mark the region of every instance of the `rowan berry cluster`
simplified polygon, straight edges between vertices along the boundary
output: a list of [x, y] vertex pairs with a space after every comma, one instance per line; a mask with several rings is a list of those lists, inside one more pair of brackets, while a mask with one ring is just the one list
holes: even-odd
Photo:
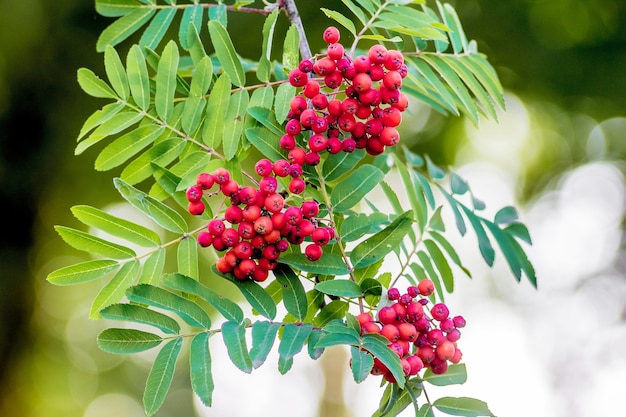
[[[405, 376], [417, 375], [420, 370], [427, 367], [435, 374], [442, 374], [446, 372], [450, 363], [459, 363], [462, 357], [462, 351], [456, 346], [461, 334], [459, 329], [465, 326], [465, 319], [461, 316], [451, 317], [447, 306], [443, 303], [437, 303], [428, 308], [429, 302], [428, 298], [434, 291], [434, 283], [430, 280], [424, 279], [416, 286], [408, 286], [406, 294], [400, 294], [399, 289], [393, 288], [388, 289], [388, 299], [394, 303], [383, 307], [378, 312], [378, 320], [374, 320], [371, 314], [367, 312], [361, 313], [357, 318], [361, 326], [361, 334], [376, 333], [380, 334], [389, 340], [389, 347], [400, 357]], [[395, 378], [385, 365], [375, 357], [371, 374], [381, 375], [390, 382], [396, 382]]]
[[[324, 31], [323, 37], [328, 46], [326, 54], [303, 60], [289, 75], [290, 84], [301, 89], [290, 103], [290, 111], [284, 134], [280, 140], [280, 148], [289, 151], [289, 159], [302, 164], [315, 165], [320, 162], [320, 153], [352, 152], [356, 149], [364, 149], [371, 155], [381, 154], [387, 146], [395, 146], [399, 140], [399, 134], [396, 128], [402, 120], [402, 112], [408, 107], [408, 97], [400, 91], [403, 79], [408, 71], [401, 53], [378, 44], [370, 47], [368, 53], [351, 58], [339, 41], [340, 34], [337, 28], [331, 26]], [[302, 137], [304, 132], [308, 133], [307, 138]]]
[[[305, 239], [310, 240], [304, 251], [308, 260], [313, 261], [319, 260], [323, 253], [322, 248], [334, 238], [334, 228], [323, 225], [317, 217], [320, 210], [319, 205], [316, 201], [308, 200], [302, 202], [300, 206], [292, 206], [285, 203], [284, 191], [279, 189], [278, 177], [287, 177], [295, 166], [284, 159], [273, 163], [267, 159], [262, 159], [255, 164], [255, 171], [261, 178], [257, 186], [248, 185], [243, 186], [231, 178], [230, 172], [223, 168], [218, 168], [212, 173], [202, 173], [197, 176], [196, 184], [187, 189], [188, 211], [193, 215], [202, 215], [206, 208], [203, 198], [221, 194], [228, 199], [229, 204], [222, 216], [210, 220], [206, 230], [201, 231], [196, 238], [202, 247], [212, 247], [223, 254], [216, 263], [217, 270], [222, 273], [232, 273], [238, 280], [251, 279], [261, 282], [266, 280], [270, 271], [275, 268], [280, 254], [288, 249], [290, 244], [297, 245], [304, 243]], [[214, 187], [220, 190], [211, 191]]]

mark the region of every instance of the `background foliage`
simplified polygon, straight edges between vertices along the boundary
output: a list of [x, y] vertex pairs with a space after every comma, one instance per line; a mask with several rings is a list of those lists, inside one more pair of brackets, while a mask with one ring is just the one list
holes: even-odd
[[[75, 332], [72, 317], [83, 313], [71, 311], [65, 301], [82, 298], [79, 292], [69, 295], [44, 289], [40, 285], [47, 272], [65, 263], [70, 252], [59, 252], [59, 265], [42, 265], [42, 261], [59, 250], [57, 237], [45, 226], [65, 215], [70, 223], [68, 208], [78, 199], [104, 205], [111, 198], [109, 176], [91, 175], [91, 159], [73, 157], [73, 139], [82, 122], [96, 107], [79, 89], [75, 81], [76, 68], [86, 66], [95, 70], [103, 64], [93, 49], [97, 35], [109, 23], [94, 13], [92, 4], [74, 0], [56, 4], [34, 1], [2, 1], [0, 84], [0, 127], [3, 206], [9, 214], [8, 230], [3, 233], [1, 255], [2, 318], [0, 341], [3, 415], [81, 415], [80, 402], [67, 402], [73, 381], [100, 373], [99, 385], [91, 390], [93, 396], [113, 388], [117, 380], [111, 371], [116, 365], [96, 353], [85, 354], [81, 349], [68, 351], [56, 336], [62, 334], [88, 345], [94, 336]], [[571, 0], [530, 6], [525, 2], [466, 1], [456, 5], [467, 32], [478, 40], [480, 47], [497, 67], [505, 88], [517, 94], [538, 117], [540, 132], [551, 131], [550, 140], [536, 142], [526, 152], [517, 197], [522, 201], [532, 201], [550, 187], [556, 174], [594, 159], [619, 161], [624, 159], [624, 137], [619, 130], [607, 130], [601, 151], [589, 146], [588, 135], [592, 121], [598, 123], [623, 114], [626, 87], [620, 72], [626, 62], [626, 52], [623, 27], [625, 7], [620, 1], [582, 2]], [[434, 114], [429, 116], [427, 128], [419, 132], [419, 150], [432, 156], [437, 163], [444, 165], [455, 161], [464, 140], [461, 121], [444, 119]], [[308, 12], [304, 4], [301, 10], [306, 28], [319, 31], [329, 22], [318, 13]], [[233, 34], [238, 50], [257, 57], [256, 42], [247, 42], [247, 33]], [[241, 16], [241, 25], [260, 32], [260, 21]], [[142, 386], [141, 378], [126, 387], [131, 391]]]

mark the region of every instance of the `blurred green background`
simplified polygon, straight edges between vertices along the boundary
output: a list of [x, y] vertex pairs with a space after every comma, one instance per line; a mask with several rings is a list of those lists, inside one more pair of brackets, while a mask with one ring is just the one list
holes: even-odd
[[[118, 199], [111, 185], [112, 173], [92, 170], [96, 149], [74, 157], [75, 138], [84, 120], [103, 103], [82, 93], [76, 82], [76, 69], [85, 66], [102, 75], [102, 56], [94, 51], [98, 35], [111, 21], [96, 14], [93, 1], [0, 0], [0, 192], [6, 227], [0, 235], [0, 415], [8, 417], [141, 416], [140, 404], [129, 399], [140, 399], [147, 370], [145, 358], [130, 360], [101, 352], [94, 346], [99, 324], [87, 321], [87, 310], [95, 287], [59, 288], [48, 285], [44, 279], [50, 271], [77, 260], [77, 253], [64, 245], [53, 229], [53, 224], [76, 225], [68, 208], [79, 203], [102, 207]], [[514, 202], [524, 207], [554, 189], [559, 175], [594, 161], [608, 161], [623, 172], [626, 155], [626, 4], [623, 0], [562, 0], [540, 1], [510, 0], [462, 0], [453, 2], [469, 37], [475, 39], [497, 70], [508, 95], [523, 106], [530, 121], [527, 141], [511, 152], [520, 166], [515, 173]], [[471, 139], [465, 121], [451, 117], [446, 118], [425, 110], [415, 116], [414, 149], [445, 166], [489, 156], [487, 148], [468, 156], [458, 155]], [[263, 22], [262, 17], [229, 13], [229, 23], [237, 50], [244, 56], [256, 59], [260, 54], [258, 40]], [[343, 11], [341, 1], [299, 1], [298, 5], [314, 51], [323, 47], [319, 34], [330, 22], [317, 8], [324, 7]], [[194, 409], [185, 378], [179, 378], [159, 416], [194, 416]], [[623, 242], [610, 266], [624, 282]], [[116, 414], [99, 411], [96, 399], [103, 404], [116, 404]], [[108, 397], [102, 395], [113, 392], [129, 394]]]

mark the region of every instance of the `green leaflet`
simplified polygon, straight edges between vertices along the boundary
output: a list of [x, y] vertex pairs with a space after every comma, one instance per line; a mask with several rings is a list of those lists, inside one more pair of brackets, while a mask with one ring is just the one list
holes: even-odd
[[445, 374], [435, 374], [429, 369], [426, 370], [424, 374], [423, 380], [433, 385], [440, 386], [444, 386], [458, 384], [464, 384], [467, 379], [467, 374], [465, 364], [451, 364]]
[[269, 107], [251, 106], [247, 109], [247, 113], [260, 123], [269, 129], [273, 133], [278, 136], [282, 136], [284, 134], [284, 130], [282, 126], [278, 123], [273, 113]]
[[145, 247], [149, 247], [161, 244], [161, 239], [157, 233], [145, 227], [122, 218], [111, 215], [97, 208], [84, 205], [79, 205], [71, 208], [73, 215], [84, 224], [96, 228], [114, 236], [122, 238], [131, 242]]
[[286, 82], [278, 86], [276, 90], [276, 95], [274, 105], [274, 114], [276, 119], [279, 124], [281, 124], [285, 121], [288, 114], [290, 110], [290, 102], [296, 93], [296, 88], [292, 86], [287, 82]]
[[120, 302], [124, 296], [127, 288], [132, 285], [138, 275], [140, 266], [138, 260], [134, 260], [123, 265], [114, 276], [100, 291], [92, 302], [90, 313], [89, 315], [90, 319], [100, 319], [99, 311], [112, 304]]
[[271, 160], [286, 159], [286, 154], [280, 147], [278, 143], [280, 138], [277, 135], [266, 128], [262, 127], [253, 127], [246, 129], [245, 134], [250, 143], [264, 156]]
[[[284, 326], [282, 338], [279, 344], [278, 351], [280, 360], [290, 363], [294, 356], [301, 351], [308, 338], [311, 333], [313, 326], [309, 323], [295, 324], [289, 323]], [[283, 375], [291, 366], [283, 368], [279, 365], [279, 370]]]
[[102, 277], [118, 268], [120, 265], [118, 261], [110, 260], [91, 260], [60, 268], [50, 273], [47, 277], [47, 281], [52, 284], [61, 286], [78, 284], [95, 280]]
[[189, 358], [190, 373], [191, 385], [194, 392], [205, 406], [211, 406], [212, 402], [212, 395], [214, 388], [214, 384], [211, 369], [211, 356], [209, 348], [209, 341], [210, 333], [206, 332], [202, 332], [193, 337], [190, 345]]
[[99, 52], [103, 52], [107, 45], [115, 46], [123, 41], [133, 34], [149, 20], [157, 10], [153, 8], [138, 8], [116, 20], [101, 32], [96, 44], [96, 50]]
[[188, 33], [190, 27], [194, 27], [197, 28], [202, 27], [203, 19], [204, 7], [200, 4], [195, 4], [192, 6], [188, 7], [184, 10], [179, 29], [179, 36], [178, 36], [180, 45], [184, 50], [189, 50]]
[[262, 82], [269, 82], [270, 78], [270, 62], [274, 30], [280, 9], [276, 8], [267, 16], [263, 26], [262, 35], [263, 33], [262, 53], [258, 63], [256, 74], [258, 79]]
[[357, 32], [355, 27], [352, 21], [340, 13], [335, 11], [324, 8], [319, 9], [328, 17], [334, 20], [346, 28], [352, 35], [356, 36]]
[[300, 40], [298, 32], [296, 26], [292, 24], [287, 31], [283, 45], [283, 49], [282, 62], [285, 73], [287, 73], [293, 69], [297, 67], [300, 61], [300, 52], [299, 48]]
[[214, 265], [211, 268], [215, 274], [231, 282], [235, 285], [250, 304], [258, 313], [271, 320], [275, 318], [277, 312], [276, 309], [276, 304], [268, 292], [256, 282], [249, 280], [239, 281], [230, 274], [222, 274], [218, 272]]
[[160, 336], [147, 332], [134, 329], [116, 328], [110, 328], [104, 330], [98, 335], [97, 342], [99, 348], [106, 352], [116, 354], [127, 354], [141, 352], [150, 349], [159, 345], [163, 340]]
[[398, 387], [402, 388], [404, 387], [405, 379], [404, 373], [401, 366], [399, 357], [388, 347], [386, 343], [379, 339], [380, 335], [370, 334], [366, 334], [362, 336], [362, 347], [369, 352], [375, 357], [379, 359], [392, 373], [395, 378], [396, 378]]
[[117, 17], [125, 15], [138, 8], [144, 8], [148, 6], [141, 5], [137, 0], [95, 0], [95, 8], [98, 13], [103, 16], [108, 17]]
[[135, 159], [126, 165], [120, 175], [120, 179], [131, 185], [137, 184], [152, 176], [156, 171], [155, 166], [166, 166], [178, 158], [181, 154], [186, 146], [186, 142], [175, 138], [160, 141], [158, 138], [154, 145], [150, 147]]
[[90, 115], [84, 123], [77, 137], [77, 141], [79, 141], [90, 131], [99, 126], [120, 112], [126, 106], [122, 103], [116, 103], [111, 103], [104, 106], [99, 110]]
[[177, 250], [177, 258], [178, 272], [192, 278], [198, 279], [199, 275], [198, 256], [198, 250], [199, 246], [196, 237], [192, 235], [189, 235], [179, 243]]
[[149, 124], [137, 128], [127, 133], [116, 139], [105, 147], [100, 153], [96, 159], [95, 164], [95, 169], [101, 171], [106, 171], [114, 168], [124, 163], [135, 155], [147, 146], [153, 143], [164, 131], [166, 127], [153, 124]]
[[162, 227], [175, 233], [185, 233], [188, 227], [185, 220], [180, 214], [164, 204], [143, 192], [128, 184], [117, 177], [114, 181], [115, 186], [119, 193], [132, 205], [144, 213]]
[[158, 11], [154, 18], [153, 18], [144, 31], [139, 41], [138, 45], [141, 47], [145, 47], [151, 50], [156, 50], [170, 27], [177, 12], [177, 8], [165, 8]]
[[323, 275], [347, 275], [349, 272], [345, 263], [340, 256], [332, 253], [325, 253], [317, 262], [309, 261], [304, 254], [298, 253], [287, 253], [280, 256], [280, 262], [299, 270]]
[[162, 121], [168, 121], [173, 112], [174, 104], [174, 97], [177, 85], [177, 74], [179, 59], [179, 53], [177, 45], [174, 41], [169, 41], [164, 49], [158, 64], [156, 80], [155, 103], [155, 108], [158, 115]]
[[433, 404], [434, 408], [447, 414], [453, 415], [470, 417], [485, 416], [494, 416], [489, 409], [485, 402], [477, 399], [465, 397], [443, 397], [436, 400]]
[[237, 154], [240, 147], [241, 137], [243, 130], [246, 112], [249, 102], [249, 97], [248, 92], [244, 90], [240, 90], [231, 95], [230, 98], [225, 120], [226, 126], [225, 124], [223, 135], [223, 143], [224, 155], [227, 160], [232, 160]]
[[245, 325], [229, 321], [225, 321], [221, 326], [223, 339], [227, 349], [228, 354], [232, 362], [241, 370], [246, 373], [251, 373], [252, 369], [252, 361], [247, 349], [245, 334]]
[[112, 46], [107, 45], [104, 52], [104, 56], [105, 70], [110, 83], [113, 88], [119, 97], [124, 101], [128, 100], [129, 94], [129, 84], [125, 69], [117, 52]]
[[122, 131], [140, 121], [143, 117], [143, 115], [134, 111], [123, 111], [116, 114], [96, 128], [87, 138], [78, 143], [75, 150], [75, 155], [78, 155], [90, 147], [106, 137]]
[[252, 361], [253, 368], [256, 369], [264, 363], [273, 345], [281, 325], [280, 323], [275, 323], [267, 321], [256, 321], [252, 326], [252, 346], [249, 353]]
[[101, 310], [100, 314], [102, 318], [110, 320], [129, 321], [153, 326], [168, 334], [176, 334], [180, 332], [180, 326], [175, 320], [168, 316], [140, 305], [130, 304], [123, 304], [113, 304]]
[[109, 98], [116, 99], [117, 95], [109, 86], [109, 85], [97, 76], [91, 70], [84, 68], [80, 68], [77, 72], [77, 80], [82, 90], [93, 97], [100, 98]]
[[350, 242], [358, 240], [365, 235], [374, 233], [380, 231], [382, 227], [388, 225], [391, 221], [390, 215], [383, 213], [371, 213], [373, 214], [356, 213], [345, 218], [340, 227], [339, 234], [343, 242]]
[[362, 160], [365, 155], [365, 151], [358, 149], [351, 153], [344, 152], [328, 155], [322, 166], [322, 175], [326, 181], [333, 181], [339, 178], [345, 174], [352, 171], [355, 166]]
[[213, 149], [218, 148], [221, 143], [225, 124], [225, 119], [228, 108], [230, 97], [231, 80], [226, 72], [219, 76], [210, 93], [206, 108], [206, 117], [202, 134], [202, 141]]
[[244, 314], [238, 304], [223, 296], [194, 279], [178, 273], [171, 273], [163, 276], [163, 284], [171, 289], [195, 295], [204, 299], [221, 313], [227, 320], [239, 323], [243, 322], [244, 318]]
[[79, 250], [109, 258], [122, 259], [132, 258], [136, 256], [135, 252], [131, 249], [118, 244], [113, 243], [85, 232], [63, 226], [55, 226], [55, 229], [67, 244]]
[[164, 269], [166, 257], [166, 249], [162, 247], [148, 256], [144, 262], [138, 283], [143, 284], [158, 285], [159, 283]]
[[445, 257], [442, 252], [434, 241], [427, 239], [423, 242], [426, 248], [439, 272], [445, 288], [448, 293], [452, 293], [454, 289], [454, 279], [452, 271]]
[[372, 165], [366, 164], [356, 169], [352, 175], [337, 185], [331, 192], [330, 199], [333, 211], [340, 213], [351, 208], [363, 200], [364, 197], [377, 185], [382, 181], [384, 174], [381, 170]]
[[127, 66], [127, 76], [131, 95], [136, 104], [144, 111], [148, 110], [150, 103], [150, 80], [144, 55], [141, 49], [138, 45], [133, 45], [128, 52], [126, 64]]
[[245, 86], [245, 73], [241, 61], [237, 55], [229, 35], [226, 29], [219, 21], [211, 20], [208, 25], [210, 35], [215, 51], [225, 73], [228, 74], [234, 85], [238, 87], [242, 87]]
[[299, 321], [303, 321], [307, 315], [308, 305], [307, 295], [301, 282], [297, 275], [288, 267], [280, 263], [277, 268], [273, 271], [274, 275], [281, 286], [282, 296], [284, 305], [288, 312], [294, 316]]
[[402, 241], [412, 227], [413, 219], [413, 211], [409, 210], [400, 215], [384, 229], [358, 244], [350, 254], [350, 260], [355, 268], [360, 268], [372, 264], [381, 259], [396, 248]]
[[337, 296], [341, 297], [354, 298], [359, 297], [363, 295], [361, 288], [358, 284], [350, 280], [344, 279], [335, 279], [321, 282], [315, 285], [316, 290], [329, 295]]
[[130, 301], [146, 304], [171, 311], [178, 315], [191, 326], [210, 329], [211, 325], [211, 321], [208, 315], [199, 305], [194, 302], [158, 287], [147, 284], [140, 284], [130, 288], [125, 292]]
[[369, 375], [374, 363], [374, 358], [368, 353], [363, 351], [358, 347], [352, 346], [350, 347], [351, 363], [351, 368], [353, 377], [355, 382], [359, 383], [365, 380]]
[[143, 398], [144, 408], [147, 415], [150, 416], [156, 413], [161, 407], [170, 388], [174, 373], [176, 362], [182, 346], [182, 337], [178, 337], [164, 345], [153, 362], [150, 372], [147, 379]]

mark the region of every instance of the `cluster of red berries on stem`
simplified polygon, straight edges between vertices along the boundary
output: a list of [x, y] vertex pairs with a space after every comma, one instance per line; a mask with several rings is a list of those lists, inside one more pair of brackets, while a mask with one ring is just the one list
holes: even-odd
[[[459, 329], [464, 327], [466, 323], [462, 316], [450, 316], [448, 307], [443, 303], [436, 303], [428, 309], [429, 301], [428, 297], [434, 292], [434, 283], [428, 279], [424, 279], [416, 286], [409, 286], [406, 293], [401, 294], [397, 288], [389, 288], [388, 293], [388, 299], [394, 303], [381, 308], [378, 312], [378, 318], [376, 321], [369, 312], [360, 313], [357, 317], [361, 327], [361, 334], [378, 333], [388, 339], [390, 348], [400, 357], [405, 377], [417, 375], [422, 368], [430, 368], [434, 374], [444, 374], [448, 369], [449, 363], [458, 364], [462, 357], [462, 351], [456, 346], [461, 334]], [[397, 382], [388, 368], [379, 359], [375, 358], [371, 374], [381, 375], [390, 382]]]
[[257, 186], [248, 185], [243, 186], [231, 178], [230, 172], [224, 168], [218, 168], [212, 173], [202, 173], [197, 176], [196, 184], [187, 189], [188, 211], [193, 215], [202, 215], [206, 208], [203, 198], [222, 193], [229, 203], [222, 216], [209, 221], [206, 228], [198, 234], [197, 239], [200, 246], [205, 247], [211, 246], [223, 255], [216, 262], [216, 269], [223, 274], [232, 273], [238, 280], [251, 279], [261, 282], [266, 280], [270, 271], [276, 267], [280, 254], [288, 249], [290, 245], [299, 245], [310, 239], [304, 253], [308, 260], [313, 261], [319, 260], [323, 253], [322, 248], [334, 238], [334, 229], [321, 223], [317, 216], [320, 210], [318, 202], [311, 200], [304, 200], [299, 207], [285, 204], [284, 191], [280, 190], [277, 177], [287, 176], [294, 166], [285, 160], [280, 160], [273, 163], [267, 159], [262, 159], [255, 164], [255, 171], [261, 178]]
[[[399, 140], [399, 134], [396, 128], [402, 120], [402, 112], [408, 107], [408, 97], [400, 91], [408, 70], [401, 53], [395, 50], [388, 50], [381, 44], [373, 45], [367, 53], [353, 58], [348, 55], [339, 40], [340, 36], [338, 29], [332, 26], [324, 30], [323, 37], [328, 46], [326, 54], [301, 61], [298, 67], [292, 70], [289, 75], [290, 84], [301, 89], [291, 101], [285, 133], [280, 140], [280, 148], [289, 151], [289, 159], [315, 166], [320, 162], [320, 153], [352, 152], [356, 149], [365, 149], [370, 155], [378, 155], [384, 152], [386, 146], [395, 146]], [[307, 138], [300, 138], [304, 132], [308, 133]]]

